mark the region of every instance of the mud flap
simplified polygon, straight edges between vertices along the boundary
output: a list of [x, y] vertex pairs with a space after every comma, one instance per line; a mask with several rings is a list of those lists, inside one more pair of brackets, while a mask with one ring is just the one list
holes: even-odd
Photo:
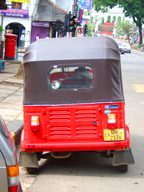
[[113, 156], [113, 161], [112, 165], [115, 166], [129, 164], [134, 164], [134, 160], [131, 149], [130, 147], [129, 149], [119, 150], [114, 151]]
[[19, 166], [26, 167], [34, 168], [38, 168], [39, 164], [38, 166], [38, 162], [37, 153], [31, 152], [21, 152], [20, 150], [19, 162]]

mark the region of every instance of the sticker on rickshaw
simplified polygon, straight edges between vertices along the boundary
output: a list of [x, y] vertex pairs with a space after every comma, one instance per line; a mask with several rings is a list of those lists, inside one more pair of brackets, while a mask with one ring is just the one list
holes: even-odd
[[104, 113], [106, 114], [110, 114], [112, 112], [109, 110], [105, 110]]
[[119, 105], [105, 105], [105, 109], [119, 109]]
[[124, 133], [124, 129], [104, 129], [104, 141], [111, 141], [124, 140], [125, 138]]
[[52, 80], [51, 87], [54, 89], [58, 89], [60, 86], [60, 82], [58, 80], [54, 80], [53, 82]]

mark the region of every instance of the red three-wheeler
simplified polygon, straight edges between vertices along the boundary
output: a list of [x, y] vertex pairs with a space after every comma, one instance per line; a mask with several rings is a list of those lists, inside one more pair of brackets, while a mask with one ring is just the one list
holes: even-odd
[[108, 37], [74, 37], [72, 38], [42, 39], [33, 43], [26, 49], [24, 57], [24, 93], [23, 104], [24, 126], [21, 137], [20, 165], [26, 168], [29, 173], [33, 172], [38, 166], [38, 161], [42, 158], [50, 154], [55, 158], [66, 158], [70, 156], [73, 151], [96, 151], [105, 156], [113, 158], [113, 166], [118, 166], [121, 171], [126, 172], [128, 169], [128, 164], [133, 164], [134, 161], [130, 146], [130, 137], [129, 128], [125, 122], [125, 105], [122, 82], [121, 71], [121, 64], [119, 50], [115, 41]]

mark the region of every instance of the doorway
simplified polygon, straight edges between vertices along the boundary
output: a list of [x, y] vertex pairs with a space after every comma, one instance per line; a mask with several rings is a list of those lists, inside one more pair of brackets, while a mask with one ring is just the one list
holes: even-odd
[[6, 26], [5, 29], [5, 33], [7, 33], [8, 29], [12, 35], [13, 34], [14, 34], [18, 36], [17, 39], [17, 47], [21, 46], [21, 41], [24, 41], [25, 39], [25, 28], [22, 24], [18, 23], [14, 22], [16, 23], [11, 23]]

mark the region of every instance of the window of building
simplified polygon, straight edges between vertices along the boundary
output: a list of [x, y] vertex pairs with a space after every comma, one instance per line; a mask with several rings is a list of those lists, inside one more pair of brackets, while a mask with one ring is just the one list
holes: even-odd
[[119, 21], [121, 21], [121, 17], [119, 15], [118, 20]]
[[107, 22], [111, 22], [111, 17], [109, 15], [107, 18]]
[[12, 2], [12, 4], [11, 8], [18, 9], [22, 9], [22, 3]]
[[102, 17], [101, 22], [102, 25], [104, 22], [104, 17]]
[[50, 72], [48, 75], [48, 83], [51, 88], [51, 89], [55, 90], [60, 89], [77, 89], [92, 88], [93, 86], [93, 73], [92, 69], [88, 66], [83, 66], [65, 67], [59, 67], [55, 66]]
[[111, 22], [115, 23], [116, 20], [116, 16], [113, 16], [113, 21]]

